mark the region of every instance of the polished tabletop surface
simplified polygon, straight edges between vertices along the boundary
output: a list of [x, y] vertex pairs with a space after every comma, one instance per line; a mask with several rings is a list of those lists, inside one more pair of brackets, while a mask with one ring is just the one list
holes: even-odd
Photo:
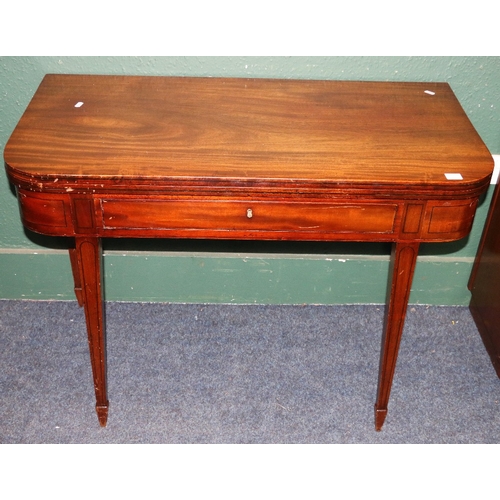
[[77, 178], [98, 181], [142, 179], [168, 179], [174, 181], [204, 180], [248, 184], [257, 181], [272, 184], [311, 182], [327, 186], [372, 183], [403, 188], [409, 183], [431, 189], [465, 186], [470, 183], [486, 182], [492, 171], [492, 158], [447, 83], [436, 83], [282, 80], [262, 79], [79, 75], [46, 75], [6, 146], [4, 157], [10, 174], [56, 180]]

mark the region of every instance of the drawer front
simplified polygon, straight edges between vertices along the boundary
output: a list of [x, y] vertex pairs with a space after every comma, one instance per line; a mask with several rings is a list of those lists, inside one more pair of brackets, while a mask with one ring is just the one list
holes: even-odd
[[102, 204], [103, 229], [131, 230], [140, 229], [165, 230], [250, 231], [314, 233], [393, 233], [398, 204], [360, 204], [346, 205], [323, 203], [269, 202], [257, 201], [229, 201], [217, 200], [209, 201], [136, 199], [132, 200], [123, 200], [103, 199]]

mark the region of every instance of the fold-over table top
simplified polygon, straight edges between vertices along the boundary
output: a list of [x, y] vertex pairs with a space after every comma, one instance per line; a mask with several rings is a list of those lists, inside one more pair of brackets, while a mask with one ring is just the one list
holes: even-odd
[[447, 83], [436, 83], [286, 80], [229, 78], [77, 75], [46, 75], [4, 149], [4, 156], [8, 174], [54, 179], [121, 180], [150, 179], [179, 181], [185, 179], [249, 184], [262, 182], [281, 184], [303, 182], [327, 185], [376, 184], [402, 187], [413, 184], [435, 188], [488, 182], [493, 166], [493, 159]]

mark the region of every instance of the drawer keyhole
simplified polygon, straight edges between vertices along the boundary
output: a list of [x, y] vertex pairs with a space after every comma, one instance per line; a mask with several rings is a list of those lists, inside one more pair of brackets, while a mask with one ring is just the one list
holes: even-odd
[[253, 216], [253, 212], [251, 208], [248, 208], [246, 212], [247, 218], [251, 219]]

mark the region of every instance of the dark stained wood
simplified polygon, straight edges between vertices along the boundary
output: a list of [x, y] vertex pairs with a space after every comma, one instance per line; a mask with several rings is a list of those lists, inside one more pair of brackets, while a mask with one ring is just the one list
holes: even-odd
[[41, 177], [88, 176], [107, 179], [129, 177], [189, 178], [212, 184], [215, 179], [233, 180], [279, 181], [297, 180], [345, 184], [355, 182], [399, 183], [405, 187], [408, 182], [430, 185], [445, 185], [444, 172], [461, 172], [465, 183], [478, 181], [478, 174], [487, 177], [491, 163], [485, 147], [469, 122], [449, 86], [442, 83], [353, 82], [201, 78], [164, 78], [113, 76], [47, 75], [13, 134], [5, 152], [9, 167]]
[[101, 264], [102, 256], [101, 239], [94, 237], [84, 237], [76, 237], [75, 255], [82, 283], [81, 296], [83, 302], [86, 318], [90, 356], [94, 382], [97, 415], [101, 426], [106, 426], [107, 421], [109, 404], [107, 396], [106, 366], [105, 331], [105, 322], [102, 283], [102, 268]]
[[497, 183], [485, 225], [468, 285], [471, 293], [470, 309], [496, 373], [500, 378], [500, 185]]
[[419, 242], [399, 242], [393, 244], [389, 277], [388, 297], [381, 351], [379, 377], [377, 397], [375, 405], [375, 430], [381, 430], [387, 414], [389, 398], [404, 324], [411, 287], [419, 246]]
[[75, 246], [70, 252], [77, 299], [85, 308], [99, 420], [105, 426], [107, 414], [106, 374], [100, 240], [104, 237], [206, 238], [229, 239], [392, 241], [390, 290], [381, 354], [376, 410], [376, 430], [380, 430], [385, 418], [419, 243], [449, 241], [467, 236], [472, 225], [479, 196], [487, 189], [494, 162], [447, 83], [414, 83], [121, 76], [71, 75], [46, 75], [6, 146], [4, 154], [9, 180], [16, 186], [24, 226], [39, 233], [74, 238]]
[[212, 230], [222, 233], [230, 233], [233, 238], [239, 230], [245, 235], [254, 232], [261, 234], [265, 232], [273, 233], [277, 232], [281, 236], [290, 233], [294, 235], [299, 232], [305, 235], [312, 234], [319, 238], [322, 234], [341, 233], [393, 233], [398, 204], [374, 204], [361, 203], [348, 205], [335, 203], [279, 202], [255, 200], [225, 200], [219, 199], [207, 201], [150, 199], [131, 200], [103, 200], [102, 208], [103, 230], [135, 229], [148, 228], [181, 233], [184, 229], [190, 232]]
[[76, 248], [70, 248], [69, 251], [70, 261], [72, 270], [74, 285], [74, 290], [79, 306], [83, 307], [84, 303], [81, 274], [80, 273], [80, 267], [79, 263], [78, 254]]

